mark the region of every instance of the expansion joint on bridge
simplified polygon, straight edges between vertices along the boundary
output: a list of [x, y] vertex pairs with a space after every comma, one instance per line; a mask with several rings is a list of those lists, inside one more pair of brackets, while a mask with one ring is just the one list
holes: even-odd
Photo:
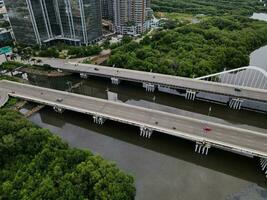
[[145, 88], [147, 92], [154, 92], [156, 88], [156, 86], [154, 84], [150, 83], [143, 83], [143, 87]]
[[146, 127], [140, 127], [140, 136], [147, 138], [150, 138], [153, 132], [154, 131], [150, 128]]
[[260, 164], [263, 172], [264, 171], [265, 171], [265, 175], [267, 178], [267, 159], [265, 158], [260, 158]]
[[54, 106], [53, 108], [55, 112], [60, 113], [60, 114], [63, 113], [65, 109], [58, 106]]
[[119, 79], [115, 77], [111, 77], [111, 80], [112, 84], [117, 85], [119, 85], [120, 81]]
[[88, 74], [84, 73], [80, 73], [80, 77], [86, 79], [88, 78]]
[[232, 98], [229, 102], [229, 106], [231, 109], [240, 110], [242, 106], [242, 104], [244, 101], [244, 99], [236, 98]]
[[196, 91], [195, 91], [188, 89], [186, 90], [185, 99], [186, 99], [194, 101], [196, 96]]
[[211, 144], [206, 142], [196, 142], [195, 148], [195, 152], [205, 155], [209, 154], [208, 153], [208, 151], [211, 146]]
[[94, 123], [101, 125], [103, 125], [106, 119], [101, 116], [95, 115], [93, 117]]

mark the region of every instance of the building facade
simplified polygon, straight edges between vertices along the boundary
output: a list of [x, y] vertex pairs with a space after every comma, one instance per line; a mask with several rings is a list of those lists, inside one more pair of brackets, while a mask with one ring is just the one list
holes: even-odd
[[113, 9], [113, 1], [115, 0], [101, 0], [102, 17], [102, 19], [106, 20], [113, 21], [114, 14]]
[[101, 4], [99, 0], [23, 0], [6, 0], [5, 4], [8, 12], [9, 18], [15, 37], [17, 41], [22, 43], [41, 44], [59, 40], [73, 44], [79, 45], [84, 44], [86, 45], [99, 40], [102, 36], [101, 13]]
[[0, 41], [3, 42], [1, 41], [5, 42], [8, 41], [12, 41], [12, 37], [10, 31], [9, 31], [4, 28], [0, 28]]
[[134, 35], [142, 33], [147, 30], [146, 29], [146, 21], [150, 18], [152, 9], [151, 11], [150, 7], [150, 0], [113, 0], [113, 10], [114, 14], [113, 22], [115, 31], [120, 34], [127, 34]]

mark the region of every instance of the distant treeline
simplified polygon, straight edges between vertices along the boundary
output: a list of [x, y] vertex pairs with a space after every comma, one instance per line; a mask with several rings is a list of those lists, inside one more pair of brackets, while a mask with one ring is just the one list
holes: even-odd
[[254, 12], [267, 12], [267, 8], [263, 7], [263, 3], [258, 0], [185, 0], [163, 0], [165, 1], [159, 0], [152, 0], [152, 7], [154, 11], [169, 12], [177, 12], [186, 13], [199, 14], [216, 15], [231, 14], [250, 15]]
[[262, 21], [254, 20], [241, 16], [224, 16], [220, 17], [211, 17], [197, 24], [193, 24], [171, 27], [171, 29], [158, 30], [150, 37], [146, 36], [140, 43], [124, 40], [124, 43], [112, 50], [112, 55], [108, 61], [109, 65], [116, 65], [116, 67], [134, 69], [188, 77], [201, 76], [229, 69], [245, 66], [249, 65], [249, 54], [254, 50], [266, 44], [267, 44], [267, 23]]

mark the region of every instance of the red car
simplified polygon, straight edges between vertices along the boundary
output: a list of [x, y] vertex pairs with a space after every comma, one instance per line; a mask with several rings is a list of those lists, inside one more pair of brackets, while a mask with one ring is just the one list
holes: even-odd
[[211, 131], [212, 129], [209, 127], [207, 126], [203, 128], [203, 131], [206, 133]]

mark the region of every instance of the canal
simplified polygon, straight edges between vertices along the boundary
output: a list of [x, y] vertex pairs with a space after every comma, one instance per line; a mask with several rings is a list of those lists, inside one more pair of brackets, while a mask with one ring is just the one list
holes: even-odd
[[[51, 108], [45, 108], [30, 118], [30, 120], [42, 127], [47, 128], [68, 142], [71, 146], [80, 148], [89, 149], [109, 160], [114, 161], [125, 171], [134, 176], [137, 190], [136, 199], [141, 200], [159, 199], [160, 200], [193, 199], [197, 198], [201, 200], [226, 199], [234, 199], [238, 197], [254, 195], [255, 199], [264, 199], [262, 195], [267, 195], [267, 187], [265, 178], [260, 169], [258, 160], [237, 155], [212, 148], [207, 157], [194, 153], [194, 144], [184, 140], [155, 132], [150, 140], [140, 137], [138, 128], [108, 121], [102, 126], [94, 125], [90, 116], [66, 111], [63, 115], [55, 113]], [[235, 111], [225, 106], [201, 101], [188, 101], [181, 97], [160, 92], [148, 93], [139, 85], [123, 82], [118, 86], [112, 85], [108, 79], [92, 77], [88, 79], [80, 79], [78, 75], [74, 75], [58, 78], [32, 75], [28, 75], [29, 81], [33, 84], [56, 89], [65, 90], [72, 88], [73, 92], [104, 99], [126, 103], [202, 119], [206, 119], [217, 122], [265, 132], [267, 128], [267, 121], [266, 114], [243, 110]], [[210, 117], [207, 112], [211, 106]]]
[[[41, 127], [47, 128], [74, 147], [88, 149], [111, 161], [116, 162], [121, 169], [134, 176], [137, 191], [136, 200], [182, 200], [186, 199], [211, 200], [267, 200], [267, 181], [260, 169], [259, 161], [257, 160], [212, 148], [207, 157], [194, 153], [194, 144], [188, 141], [159, 133], [154, 133], [150, 140], [140, 137], [138, 128], [125, 125], [110, 121], [106, 121], [102, 127], [94, 124], [90, 116], [67, 111], [62, 114], [56, 114], [51, 108], [47, 107], [30, 117], [30, 120]], [[124, 82], [118, 86], [113, 85], [106, 79], [91, 77], [85, 80], [74, 75], [58, 78], [32, 75], [28, 75], [28, 79], [32, 84], [62, 90], [70, 90], [77, 93], [113, 101], [117, 101], [197, 118], [204, 119], [267, 133], [267, 119], [266, 114], [253, 112], [244, 110], [234, 111], [223, 105], [200, 101], [187, 101], [182, 97], [158, 92], [148, 93], [142, 88], [136, 84]], [[262, 47], [251, 54], [251, 64], [259, 66], [266, 69], [267, 47]], [[211, 106], [211, 111], [208, 117], [208, 114]]]

